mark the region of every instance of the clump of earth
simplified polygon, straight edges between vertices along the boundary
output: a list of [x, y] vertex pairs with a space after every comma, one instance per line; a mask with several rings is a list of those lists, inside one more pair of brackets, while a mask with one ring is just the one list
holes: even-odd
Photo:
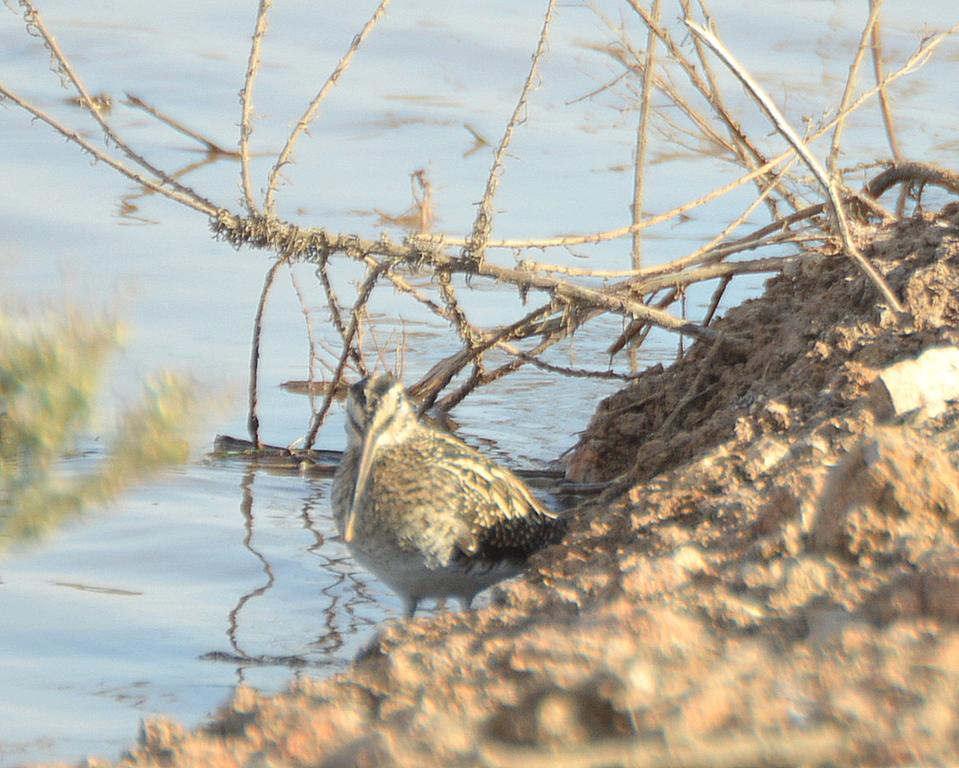
[[390, 624], [367, 654], [338, 677], [297, 681], [288, 693], [268, 697], [242, 687], [207, 725], [191, 732], [171, 722], [153, 721], [119, 764], [126, 766], [626, 765], [863, 765], [959, 764], [959, 403], [946, 399], [936, 408], [890, 409], [877, 383], [892, 366], [959, 345], [959, 205], [860, 233], [864, 251], [910, 312], [906, 321], [878, 303], [873, 287], [840, 252], [806, 253], [792, 270], [768, 281], [765, 294], [734, 309], [713, 325], [720, 339], [696, 343], [678, 363], [649, 370], [603, 403], [569, 458], [567, 473], [575, 481], [610, 482], [607, 492], [573, 510], [567, 539], [535, 556], [525, 577], [497, 588], [489, 607]]

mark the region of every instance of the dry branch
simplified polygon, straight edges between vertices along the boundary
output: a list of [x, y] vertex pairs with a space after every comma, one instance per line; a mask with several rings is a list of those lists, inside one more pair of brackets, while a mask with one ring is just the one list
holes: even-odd
[[[72, 84], [78, 95], [81, 107], [97, 122], [107, 140], [112, 143], [134, 163], [148, 173], [153, 175], [158, 181], [140, 182], [166, 194], [174, 199], [209, 214], [217, 209], [215, 205], [152, 164], [118, 135], [105, 119], [104, 114], [88, 91], [63, 53], [53, 35], [48, 31], [41, 15], [30, 0], [17, 0], [23, 10], [24, 21], [28, 29], [36, 32], [49, 52], [54, 70]], [[0, 93], [58, 131], [96, 157], [103, 160], [135, 181], [142, 178], [137, 172], [121, 169], [122, 163], [106, 160], [106, 154], [92, 148], [90, 144], [80, 138], [79, 133], [68, 129], [41, 110], [16, 96], [0, 85]]]
[[882, 276], [861, 253], [852, 237], [844, 207], [836, 184], [831, 182], [825, 169], [794, 130], [765, 91], [758, 84], [743, 66], [721, 42], [710, 31], [688, 19], [684, 22], [690, 30], [704, 41], [729, 68], [759, 103], [767, 116], [777, 129], [802, 158], [821, 184], [829, 197], [845, 252], [868, 278], [882, 297], [896, 313], [905, 314], [903, 307]]
[[212, 141], [211, 139], [188, 127], [179, 121], [167, 115], [141, 98], [128, 92], [126, 96], [126, 104], [145, 112], [174, 130], [203, 145], [209, 154], [239, 157], [239, 152], [235, 150], [229, 150]]
[[[536, 239], [491, 239], [495, 196], [515, 129], [523, 123], [545, 53], [556, 0], [548, 0], [527, 76], [496, 149], [471, 231], [465, 238], [419, 232], [397, 243], [384, 236], [377, 240], [284, 222], [275, 216], [275, 197], [281, 173], [321, 105], [388, 8], [389, 0], [381, 1], [291, 131], [268, 176], [261, 215], [257, 209], [250, 169], [250, 139], [254, 114], [254, 91], [271, 0], [260, 0], [241, 99], [239, 151], [244, 214], [215, 205], [144, 159], [116, 135], [50, 35], [30, 0], [21, 0], [28, 28], [39, 35], [52, 56], [55, 70], [78, 92], [81, 106], [97, 121], [108, 140], [127, 156], [130, 166], [1, 85], [1, 94], [142, 187], [206, 214], [216, 236], [233, 244], [265, 249], [279, 256], [267, 275], [255, 322], [251, 367], [249, 427], [253, 443], [258, 446], [257, 375], [263, 314], [273, 281], [282, 264], [314, 263], [340, 347], [331, 382], [309, 428], [305, 447], [311, 446], [348, 367], [367, 373], [361, 336], [368, 303], [377, 285], [387, 285], [454, 327], [462, 345], [410, 387], [423, 406], [447, 410], [475, 390], [529, 364], [555, 375], [616, 379], [630, 377], [617, 371], [555, 365], [540, 356], [592, 319], [610, 313], [621, 315], [626, 330], [608, 349], [612, 357], [627, 343], [640, 344], [654, 327], [715, 341], [711, 356], [719, 349], [718, 333], [709, 327], [733, 276], [778, 271], [802, 258], [803, 243], [834, 238], [822, 216], [828, 204], [801, 207], [786, 184], [796, 184], [789, 167], [800, 156], [826, 189], [846, 251], [896, 309], [900, 307], [880, 276], [855, 249], [843, 205], [864, 218], [890, 215], [873, 200], [896, 183], [934, 184], [959, 193], [959, 175], [934, 166], [898, 161], [871, 181], [861, 195], [836, 184], [843, 120], [878, 93], [882, 101], [888, 84], [921, 66], [952, 31], [924, 39], [915, 53], [894, 74], [882, 77], [878, 27], [879, 0], [874, 0], [836, 117], [810, 132], [808, 143], [833, 130], [829, 164], [833, 181], [769, 100], [708, 30], [713, 24], [703, 0], [698, 1], [704, 27], [690, 20], [691, 2], [680, 0], [696, 53], [688, 56], [659, 19], [659, 0], [653, 0], [649, 10], [628, 0], [649, 31], [645, 53], [636, 52], [620, 26], [618, 45], [608, 52], [642, 77], [641, 112], [637, 135], [631, 225], [609, 230]], [[742, 176], [669, 211], [649, 216], [643, 214], [646, 142], [662, 128], [679, 131], [677, 141], [700, 137], [747, 170]], [[640, 235], [646, 228], [674, 220], [752, 181], [761, 191], [737, 218], [702, 246], [665, 264], [639, 268]], [[717, 52], [758, 100], [791, 147], [770, 160], [744, 132], [725, 102], [706, 53], [707, 46]], [[512, 323], [490, 328], [476, 324], [462, 301], [460, 279], [513, 288], [522, 296], [545, 294], [539, 305]], [[603, 242], [628, 237], [633, 239], [634, 269], [610, 270], [572, 267], [521, 258], [524, 251]], [[351, 308], [341, 307], [330, 276], [330, 257], [341, 254], [365, 266], [366, 274]], [[702, 323], [672, 315], [690, 285], [708, 280], [719, 280]], [[871, 38], [877, 83], [854, 99], [857, 69]], [[659, 42], [693, 87], [691, 100], [671, 79], [672, 70], [656, 65], [655, 49]], [[731, 255], [787, 243], [797, 250], [789, 255], [730, 262]], [[741, 237], [730, 239], [762, 203], [771, 208], [774, 220]], [[679, 108], [685, 119], [674, 122], [653, 111], [651, 104], [656, 89]], [[490, 248], [514, 249], [518, 253], [515, 267], [502, 266], [484, 257]], [[216, 145], [170, 121], [132, 96], [129, 101], [214, 150]], [[504, 364], [488, 367], [483, 355], [495, 349], [509, 356]], [[424, 287], [410, 278], [425, 271], [434, 281]], [[784, 217], [774, 213], [782, 200], [796, 211]], [[882, 106], [891, 144], [895, 144], [887, 105]], [[324, 344], [310, 340], [311, 380], [316, 349]], [[295, 286], [309, 323], [303, 293]], [[383, 345], [376, 343], [376, 353], [385, 361]], [[710, 106], [697, 110], [699, 96]]]
[[287, 263], [285, 259], [277, 259], [266, 275], [261, 292], [255, 317], [253, 335], [251, 347], [250, 374], [248, 392], [248, 431], [251, 441], [256, 447], [260, 447], [258, 405], [258, 376], [263, 320], [269, 297], [279, 269]]
[[291, 161], [292, 153], [299, 138], [308, 128], [314, 119], [322, 102], [349, 66], [357, 51], [384, 14], [391, 0], [381, 0], [373, 14], [359, 33], [354, 38], [348, 50], [339, 61], [333, 71], [308, 106], [290, 134], [269, 175], [264, 203], [264, 210], [269, 217], [275, 213], [274, 198], [281, 169]]
[[332, 378], [333, 384], [328, 391], [320, 408], [314, 416], [307, 434], [304, 440], [304, 448], [308, 450], [312, 448], [318, 432], [324, 422], [332, 404], [337, 389], [336, 385], [341, 379], [344, 371], [360, 326], [360, 317], [385, 266], [369, 269], [357, 293], [357, 298], [352, 308], [350, 324], [344, 340], [344, 348], [340, 356]]
[[897, 184], [904, 182], [919, 182], [926, 185], [937, 186], [948, 190], [954, 194], [959, 195], [959, 173], [931, 164], [915, 162], [908, 162], [892, 166], [872, 179], [866, 186], [866, 191], [874, 197], [878, 198], [886, 191]]
[[254, 197], [250, 172], [250, 160], [249, 139], [252, 133], [253, 103], [254, 86], [259, 68], [262, 42], [267, 30], [269, 9], [272, 5], [272, 0], [259, 0], [255, 29], [251, 41], [250, 51], [243, 89], [240, 93], [242, 107], [240, 129], [239, 145], [241, 165], [241, 182], [246, 210], [251, 215], [255, 215], [259, 212]]
[[492, 228], [493, 210], [492, 205], [503, 169], [503, 162], [515, 128], [524, 121], [529, 95], [537, 78], [540, 61], [546, 49], [548, 32], [556, 0], [548, 0], [539, 37], [536, 48], [532, 56], [530, 69], [513, 112], [496, 149], [483, 196], [468, 240], [463, 244], [471, 258], [479, 262], [483, 262], [486, 245]]
[[[632, 224], [638, 224], [642, 218], [645, 188], [646, 159], [648, 146], [650, 109], [652, 98], [653, 75], [656, 53], [656, 35], [651, 28], [648, 32], [646, 52], [643, 64], [642, 95], [637, 131], [634, 168], [634, 191], [632, 207]], [[633, 233], [632, 248], [632, 264], [634, 269], [639, 269], [642, 265], [642, 233], [638, 230]], [[655, 22], [659, 23], [660, 13], [660, 0], [653, 0], [651, 15]]]
[[208, 216], [212, 219], [228, 212], [191, 191], [183, 192], [171, 187], [183, 186], [173, 182], [168, 185], [163, 181], [155, 181], [144, 176], [89, 142], [76, 131], [72, 130], [41, 109], [17, 95], [0, 83], [0, 96], [12, 102], [52, 128], [96, 159], [103, 162], [129, 179], [143, 187], [196, 210]]
[[[845, 112], [854, 94], [860, 65], [879, 18], [879, 14], [882, 6], [882, 0], [870, 0], [870, 13], [864, 26], [858, 47], [850, 67], [838, 111], [841, 115]], [[833, 134], [831, 146], [827, 161], [830, 178], [832, 183], [841, 183], [841, 175], [838, 169], [841, 136], [846, 121], [842, 119], [836, 124]]]
[[[753, 168], [758, 164], [764, 167], [767, 163], [766, 157], [746, 134], [739, 122], [735, 120], [723, 101], [720, 92], [702, 79], [694, 63], [687, 58], [667, 30], [660, 25], [647, 10], [642, 7], [637, 0], [628, 0], [635, 12], [642, 18], [648, 29], [654, 33], [665, 45], [673, 60], [679, 64], [697, 91], [702, 95], [713, 110], [720, 123], [726, 127], [733, 142], [738, 156], [746, 167]], [[760, 191], [764, 190], [764, 184], [769, 183], [760, 181]], [[761, 173], [752, 178], [762, 179]]]

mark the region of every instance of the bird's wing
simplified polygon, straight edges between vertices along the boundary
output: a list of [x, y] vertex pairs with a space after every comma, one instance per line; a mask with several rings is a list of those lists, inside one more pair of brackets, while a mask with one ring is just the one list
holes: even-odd
[[507, 559], [522, 559], [546, 544], [556, 541], [566, 527], [557, 515], [539, 502], [521, 479], [508, 469], [494, 463], [470, 447], [453, 438], [456, 444], [448, 445], [444, 451], [445, 460], [437, 466], [437, 471], [448, 472], [455, 477], [463, 500], [462, 512], [465, 525], [456, 539], [456, 547], [465, 558], [492, 561]]
[[[499, 466], [451, 434], [432, 432], [424, 440], [402, 443], [383, 454], [376, 470], [376, 480], [383, 480], [391, 490], [390, 497], [382, 502], [393, 511], [403, 509], [398, 516], [406, 522], [397, 529], [398, 538], [409, 541], [430, 559], [442, 564], [454, 559], [491, 563], [506, 559], [521, 560], [543, 545], [555, 540], [565, 526], [561, 520], [537, 500], [520, 479], [506, 468]], [[411, 472], [409, 467], [417, 467], [418, 472]]]

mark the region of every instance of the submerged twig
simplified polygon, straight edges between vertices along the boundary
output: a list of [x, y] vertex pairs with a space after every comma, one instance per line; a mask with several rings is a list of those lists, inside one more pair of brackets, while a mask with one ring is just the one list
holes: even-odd
[[260, 442], [258, 408], [258, 376], [263, 319], [272, 287], [279, 269], [287, 263], [285, 258], [280, 258], [271, 267], [267, 273], [261, 293], [255, 318], [251, 348], [250, 375], [248, 386], [248, 431], [251, 441], [259, 448]]
[[203, 145], [208, 153], [215, 155], [222, 155], [232, 157], [239, 157], [239, 152], [235, 150], [227, 150], [204, 135], [186, 126], [182, 123], [166, 114], [136, 95], [126, 92], [126, 101], [128, 105], [141, 110], [145, 112], [174, 130]]

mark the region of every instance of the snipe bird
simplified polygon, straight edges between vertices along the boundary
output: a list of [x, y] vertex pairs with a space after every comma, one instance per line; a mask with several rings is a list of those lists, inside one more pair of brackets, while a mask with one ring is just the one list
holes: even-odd
[[333, 480], [332, 505], [338, 530], [358, 560], [404, 599], [408, 616], [413, 616], [421, 599], [455, 597], [468, 609], [475, 595], [490, 586], [520, 572], [530, 553], [563, 537], [566, 522], [539, 503], [519, 477], [489, 459], [447, 431], [420, 420], [402, 385], [388, 374], [363, 379], [350, 387], [346, 416], [347, 446]]

